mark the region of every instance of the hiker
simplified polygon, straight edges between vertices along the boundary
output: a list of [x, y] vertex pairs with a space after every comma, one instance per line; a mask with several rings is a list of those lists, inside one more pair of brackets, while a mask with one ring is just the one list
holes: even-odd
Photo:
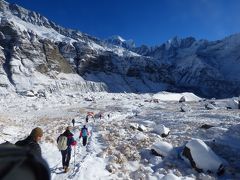
[[89, 118], [87, 114], [86, 119], [86, 123], [88, 123]]
[[102, 114], [100, 114], [99, 117], [100, 121], [102, 118]]
[[86, 125], [84, 125], [80, 132], [79, 140], [82, 136], [83, 140], [83, 146], [86, 146], [88, 135], [89, 137], [90, 133], [87, 128]]
[[109, 120], [110, 117], [110, 114], [107, 115]]
[[65, 173], [68, 172], [69, 168], [69, 164], [71, 157], [71, 150], [72, 150], [71, 146], [75, 146], [76, 145], [76, 141], [74, 140], [73, 135], [70, 131], [71, 127], [69, 126], [68, 126], [63, 134], [62, 134], [57, 138], [58, 148], [61, 152], [62, 158], [62, 165]]
[[74, 128], [75, 125], [75, 119], [73, 117], [72, 122]]
[[21, 179], [34, 180], [50, 180], [51, 178], [50, 170], [48, 165], [46, 161], [41, 157], [37, 155], [37, 154], [30, 151], [30, 148], [27, 148], [15, 145], [9, 142], [5, 142], [5, 143], [0, 144], [0, 179], [9, 180]]
[[33, 129], [30, 134], [26, 139], [22, 140], [16, 142], [15, 145], [23, 147], [27, 149], [32, 153], [36, 155], [41, 157], [42, 156], [41, 151], [40, 145], [38, 143], [41, 139], [43, 135], [43, 130], [41, 128], [37, 127]]

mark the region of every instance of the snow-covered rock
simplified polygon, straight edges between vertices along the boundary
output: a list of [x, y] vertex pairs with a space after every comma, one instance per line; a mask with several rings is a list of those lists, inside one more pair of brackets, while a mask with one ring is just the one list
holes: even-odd
[[230, 109], [240, 109], [240, 103], [238, 99], [229, 99], [226, 105], [227, 108]]
[[137, 134], [132, 138], [136, 141], [143, 141], [148, 139], [148, 136], [144, 134], [140, 133]]
[[133, 130], [138, 129], [139, 125], [140, 124], [134, 123], [129, 123], [129, 127], [133, 129]]
[[185, 146], [181, 155], [185, 161], [186, 160], [188, 163], [192, 164], [191, 165], [196, 171], [201, 172], [208, 172], [219, 173], [219, 174], [224, 172], [224, 164], [223, 160], [214, 153], [211, 149], [211, 148], [206, 145], [202, 140], [198, 139], [192, 139], [194, 140], [190, 140]]
[[169, 135], [170, 131], [170, 129], [161, 124], [159, 124], [155, 126], [153, 131], [158, 134], [162, 136], [160, 137], [167, 137]]
[[35, 96], [35, 92], [32, 90], [27, 90], [29, 91], [22, 92], [21, 95], [29, 97], [34, 97]]
[[173, 147], [171, 144], [163, 141], [159, 141], [159, 142], [154, 143], [151, 148], [152, 151], [160, 155], [161, 156], [165, 157], [166, 156], [172, 151]]
[[186, 105], [187, 104], [182, 104], [180, 108], [180, 111], [183, 112], [190, 112], [191, 110], [190, 106]]
[[142, 124], [141, 123], [138, 127], [138, 130], [141, 131], [146, 132], [147, 131], [147, 127], [146, 127]]
[[206, 104], [205, 105], [205, 109], [210, 110], [216, 109], [216, 106], [212, 105], [214, 104], [208, 103]]

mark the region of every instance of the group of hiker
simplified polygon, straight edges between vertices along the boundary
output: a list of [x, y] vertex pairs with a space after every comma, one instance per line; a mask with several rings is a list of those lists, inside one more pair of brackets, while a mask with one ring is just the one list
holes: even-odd
[[[17, 179], [24, 171], [24, 176], [30, 176], [34, 173], [34, 178], [28, 178], [31, 179], [51, 179], [50, 174], [50, 170], [46, 162], [42, 157], [41, 148], [39, 144], [43, 136], [43, 130], [39, 127], [35, 127], [31, 132], [29, 136], [22, 140], [16, 142], [15, 145], [9, 142], [4, 142], [6, 143], [1, 144], [0, 153], [0, 159], [1, 157], [1, 153], [3, 150], [6, 155], [6, 150], [9, 154], [9, 162], [4, 162], [8, 168], [2, 170], [0, 166], [0, 179], [3, 177], [7, 179], [7, 177], [11, 177], [13, 179]], [[71, 132], [72, 128], [71, 126], [68, 126], [63, 133], [58, 136], [57, 141], [57, 147], [61, 153], [62, 159], [62, 168], [65, 173], [69, 171], [69, 164], [71, 159], [72, 149], [72, 145], [74, 148], [74, 158], [75, 156], [75, 150], [77, 142], [74, 138], [74, 134]], [[87, 146], [87, 140], [90, 135], [90, 133], [86, 125], [83, 125], [80, 131], [79, 138], [80, 140], [82, 137], [82, 142], [83, 146]], [[13, 155], [16, 156], [16, 154], [22, 157], [21, 158], [13, 159], [11, 158]], [[72, 122], [74, 127], [75, 121], [73, 118]], [[16, 170], [11, 170], [16, 167]], [[6, 164], [8, 163], [12, 166]], [[75, 164], [75, 159], [74, 162]]]
[[[29, 175], [29, 179], [47, 179], [45, 180], [51, 179], [50, 174], [50, 170], [46, 162], [42, 157], [41, 148], [39, 144], [43, 136], [43, 131], [39, 126], [33, 129], [28, 137], [22, 140], [18, 141], [14, 144], [7, 142], [3, 143], [0, 149], [0, 154], [2, 150], [3, 151], [8, 151], [11, 160], [5, 163], [8, 163], [12, 165], [7, 167], [3, 172], [0, 166], [0, 179], [3, 177], [7, 177], [11, 176], [13, 179], [17, 179], [21, 175], [23, 170], [25, 172], [25, 176]], [[58, 136], [57, 141], [57, 145], [62, 157], [62, 168], [65, 173], [69, 171], [69, 164], [71, 159], [72, 149], [72, 145], [74, 148], [74, 158], [75, 156], [75, 151], [77, 143], [72, 132], [71, 133], [72, 128], [71, 126], [67, 126], [63, 133]], [[79, 138], [80, 140], [82, 137], [82, 145], [85, 146], [87, 145], [87, 140], [90, 135], [90, 133], [86, 125], [83, 126], [80, 131]], [[86, 117], [86, 124], [88, 123], [90, 117], [92, 117], [95, 121], [93, 112], [89, 112]], [[25, 156], [24, 158], [12, 159], [11, 156], [16, 155], [17, 152], [19, 156]], [[74, 117], [71, 122], [74, 128], [75, 126], [75, 120]], [[103, 117], [103, 115], [99, 114], [100, 121]], [[12, 171], [12, 166], [18, 170]], [[30, 178], [33, 172], [35, 178]], [[110, 118], [110, 114], [108, 114], [108, 119]], [[27, 170], [25, 169], [27, 165]], [[75, 158], [74, 163], [75, 165]]]
[[[69, 164], [71, 157], [72, 147], [70, 146], [76, 146], [77, 143], [73, 136], [75, 136], [70, 132], [71, 128], [69, 125], [64, 132], [57, 138], [58, 149], [61, 151], [62, 159], [62, 166], [64, 170], [64, 172], [68, 172], [69, 168]], [[87, 139], [90, 135], [90, 133], [87, 128], [85, 124], [81, 129], [79, 137], [79, 139], [82, 138], [83, 140], [83, 146], [86, 146], [87, 142]], [[75, 119], [73, 122], [73, 126], [75, 123]]]

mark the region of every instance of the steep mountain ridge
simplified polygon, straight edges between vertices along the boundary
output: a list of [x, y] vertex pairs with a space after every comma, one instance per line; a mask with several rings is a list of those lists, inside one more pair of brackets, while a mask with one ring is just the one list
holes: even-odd
[[135, 47], [133, 41], [127, 41], [117, 35], [107, 40], [102, 40], [80, 32], [75, 30], [67, 29], [57, 25], [38, 13], [24, 9], [17, 5], [11, 4], [0, 0], [0, 93], [6, 93], [13, 91], [38, 90], [57, 91], [64, 89], [83, 91], [138, 92], [155, 92], [163, 90], [174, 91], [190, 91], [202, 96], [219, 98], [239, 95], [240, 91], [240, 54], [239, 50], [240, 44], [240, 35], [236, 34], [219, 41], [196, 40], [192, 37], [185, 38], [183, 39], [176, 37], [159, 46], [151, 47], [145, 46]]

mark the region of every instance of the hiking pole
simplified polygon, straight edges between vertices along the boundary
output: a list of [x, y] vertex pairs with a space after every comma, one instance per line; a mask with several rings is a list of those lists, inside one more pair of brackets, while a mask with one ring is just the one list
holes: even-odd
[[75, 156], [76, 148], [76, 144], [74, 147], [74, 170], [75, 168]]

